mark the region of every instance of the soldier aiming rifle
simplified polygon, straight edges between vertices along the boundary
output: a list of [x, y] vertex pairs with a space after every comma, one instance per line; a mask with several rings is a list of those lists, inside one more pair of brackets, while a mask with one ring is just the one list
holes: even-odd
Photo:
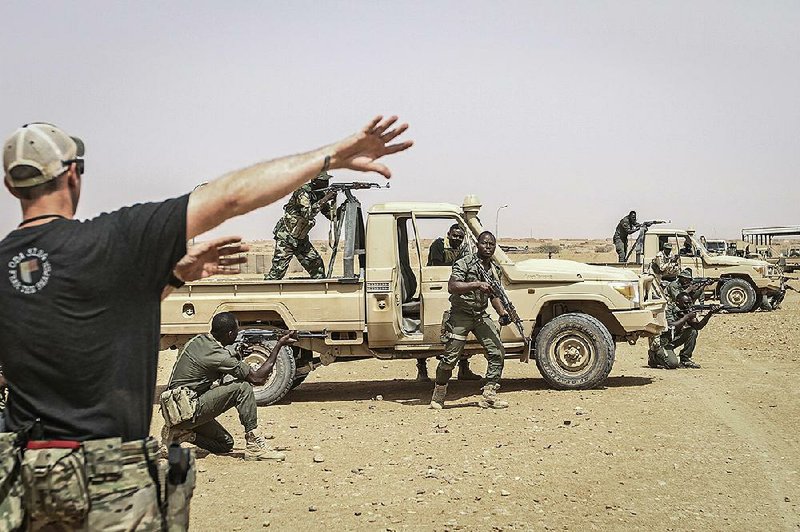
[[[693, 305], [693, 296], [686, 292], [679, 292], [672, 301], [668, 304], [666, 312], [668, 327], [660, 337], [660, 341], [652, 345], [649, 354], [648, 365], [653, 368], [675, 369], [679, 367], [699, 369], [700, 365], [692, 361], [692, 355], [695, 348], [699, 331], [705, 327], [712, 316], [726, 308], [716, 305]], [[677, 346], [683, 346], [678, 356], [674, 351]], [[698, 315], [702, 312], [707, 313], [699, 320]]]

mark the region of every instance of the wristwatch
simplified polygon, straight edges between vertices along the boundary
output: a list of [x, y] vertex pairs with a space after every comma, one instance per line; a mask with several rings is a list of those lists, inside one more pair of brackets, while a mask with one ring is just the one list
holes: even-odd
[[180, 288], [185, 285], [185, 281], [182, 280], [175, 275], [174, 271], [173, 270], [170, 274], [168, 281], [168, 285], [173, 287], [176, 288]]

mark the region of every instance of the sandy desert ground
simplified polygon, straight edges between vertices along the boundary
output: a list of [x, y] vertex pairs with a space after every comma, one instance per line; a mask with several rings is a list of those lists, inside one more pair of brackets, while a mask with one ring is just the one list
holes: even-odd
[[[798, 530], [800, 526], [800, 395], [797, 369], [800, 362], [800, 297], [792, 292], [778, 312], [716, 316], [701, 334], [695, 357], [702, 370], [656, 370], [646, 366], [646, 341], [634, 346], [618, 345], [616, 363], [604, 388], [587, 391], [556, 391], [548, 389], [533, 364], [507, 361], [501, 394], [511, 404], [507, 410], [487, 411], [477, 408], [478, 383], [452, 381], [446, 410], [438, 412], [426, 408], [433, 385], [415, 382], [413, 361], [359, 360], [320, 368], [278, 405], [258, 409], [261, 428], [275, 435], [274, 446], [288, 449], [285, 463], [243, 462], [243, 432], [234, 410], [220, 418], [236, 439], [235, 453], [225, 456], [200, 456], [191, 523], [193, 530], [524, 530]], [[166, 384], [176, 351], [164, 351], [159, 362], [159, 384]], [[161, 416], [154, 412], [152, 434], [159, 434]], [[475, 371], [485, 370], [485, 360], [472, 358]]]

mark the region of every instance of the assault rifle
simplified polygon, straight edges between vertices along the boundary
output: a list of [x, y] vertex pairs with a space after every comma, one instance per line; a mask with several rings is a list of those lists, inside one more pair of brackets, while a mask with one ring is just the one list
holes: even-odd
[[644, 221], [639, 224], [641, 226], [647, 228], [651, 227], [652, 225], [670, 223], [672, 222], [669, 220], [647, 220], [649, 221]]
[[261, 345], [267, 341], [274, 341], [293, 331], [295, 339], [305, 339], [314, 338], [323, 339], [328, 336], [327, 331], [320, 332], [300, 331], [294, 331], [278, 328], [270, 328], [268, 329], [248, 329], [240, 331], [236, 338], [236, 342], [241, 345], [245, 350], [254, 345]]
[[480, 259], [476, 259], [476, 264], [479, 275], [482, 281], [487, 283], [490, 286], [493, 296], [499, 298], [502, 306], [507, 313], [510, 319], [515, 325], [524, 340], [524, 349], [520, 360], [527, 363], [530, 359], [531, 343], [531, 338], [525, 335], [523, 323], [514, 305], [498, 280], [491, 275], [486, 270], [481, 263]]
[[700, 312], [704, 312], [708, 311], [713, 312], [717, 312], [723, 310], [728, 310], [730, 307], [724, 305], [704, 304], [696, 304], [689, 307], [688, 311]]
[[692, 280], [689, 286], [695, 287], [695, 289], [704, 288], [717, 282], [723, 283], [725, 279], [717, 279], [705, 277], [696, 277], [691, 279]]
[[316, 190], [319, 192], [329, 192], [327, 191], [341, 192], [353, 190], [369, 189], [374, 188], [390, 188], [390, 183], [382, 184], [370, 182], [345, 182], [343, 183], [333, 183], [326, 187]]

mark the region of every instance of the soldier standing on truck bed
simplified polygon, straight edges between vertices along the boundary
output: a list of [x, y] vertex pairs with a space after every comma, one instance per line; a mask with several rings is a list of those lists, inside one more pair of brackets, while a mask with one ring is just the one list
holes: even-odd
[[[456, 260], [464, 255], [468, 250], [465, 244], [465, 231], [457, 222], [449, 228], [447, 235], [447, 245], [444, 238], [438, 238], [433, 241], [429, 249], [427, 266], [452, 266]], [[460, 358], [458, 364], [457, 380], [481, 380], [480, 376], [471, 371], [468, 358]], [[417, 363], [417, 381], [429, 382], [426, 358], [418, 358]]]
[[377, 117], [351, 136], [311, 151], [259, 163], [229, 173], [181, 197], [127, 207], [84, 221], [75, 220], [84, 170], [84, 143], [50, 124], [29, 124], [18, 129], [2, 146], [6, 188], [20, 201], [23, 221], [0, 242], [0, 262], [9, 269], [0, 283], [0, 362], [10, 390], [5, 415], [7, 433], [0, 434], [0, 477], [0, 529], [160, 529], [179, 530], [188, 528], [189, 506], [195, 479], [193, 454], [177, 447], [170, 448], [169, 475], [157, 458], [158, 444], [149, 434], [158, 360], [160, 302], [173, 286], [214, 274], [239, 272], [240, 258], [226, 255], [246, 251], [237, 238], [221, 239], [186, 249], [186, 242], [233, 218], [274, 202], [325, 170], [342, 168], [391, 176], [379, 158], [410, 148], [411, 141], [392, 143], [408, 126], [393, 127], [397, 119]]
[[455, 366], [462, 354], [469, 334], [473, 333], [485, 348], [488, 365], [482, 399], [478, 404], [483, 408], [506, 408], [508, 403], [499, 399], [497, 395], [504, 362], [504, 349], [497, 327], [486, 311], [490, 301], [499, 315], [501, 325], [508, 325], [511, 321], [499, 298], [493, 295], [490, 284], [481, 280], [481, 268], [496, 278], [492, 259], [496, 246], [496, 239], [492, 233], [485, 231], [478, 236], [477, 254], [469, 254], [455, 261], [448, 284], [451, 306], [443, 321], [443, 335], [446, 339], [445, 351], [438, 364], [434, 389], [430, 405], [434, 409], [443, 409], [448, 383]]
[[330, 190], [323, 194], [320, 190], [327, 187], [331, 176], [324, 171], [309, 183], [302, 186], [294, 192], [289, 200], [284, 206], [284, 214], [274, 228], [275, 248], [270, 271], [265, 276], [265, 280], [281, 280], [285, 275], [292, 257], [296, 257], [300, 263], [312, 278], [324, 278], [325, 274], [323, 261], [307, 235], [315, 224], [315, 216], [321, 212], [328, 218], [333, 219], [335, 206], [332, 202], [336, 195], [335, 191]]
[[636, 223], [636, 219], [637, 215], [635, 211], [631, 211], [628, 215], [622, 218], [617, 225], [613, 238], [613, 242], [618, 255], [618, 260], [621, 264], [626, 261], [628, 245], [628, 237], [639, 229], [640, 225]]
[[[238, 322], [231, 312], [223, 312], [213, 316], [210, 334], [195, 335], [182, 349], [174, 365], [167, 388], [161, 397], [162, 411], [165, 421], [162, 437], [162, 455], [171, 443], [190, 442], [214, 454], [229, 453], [233, 448], [233, 437], [215, 418], [231, 408], [236, 408], [245, 431], [245, 460], [269, 460], [284, 461], [285, 455], [270, 448], [265, 440], [270, 438], [258, 430], [257, 408], [253, 385], [263, 386], [268, 379], [278, 354], [283, 347], [295, 343], [296, 339], [289, 333], [279, 338], [268, 358], [257, 368], [253, 368], [228, 346], [234, 345], [238, 332]], [[233, 378], [222, 380], [226, 375]]]

